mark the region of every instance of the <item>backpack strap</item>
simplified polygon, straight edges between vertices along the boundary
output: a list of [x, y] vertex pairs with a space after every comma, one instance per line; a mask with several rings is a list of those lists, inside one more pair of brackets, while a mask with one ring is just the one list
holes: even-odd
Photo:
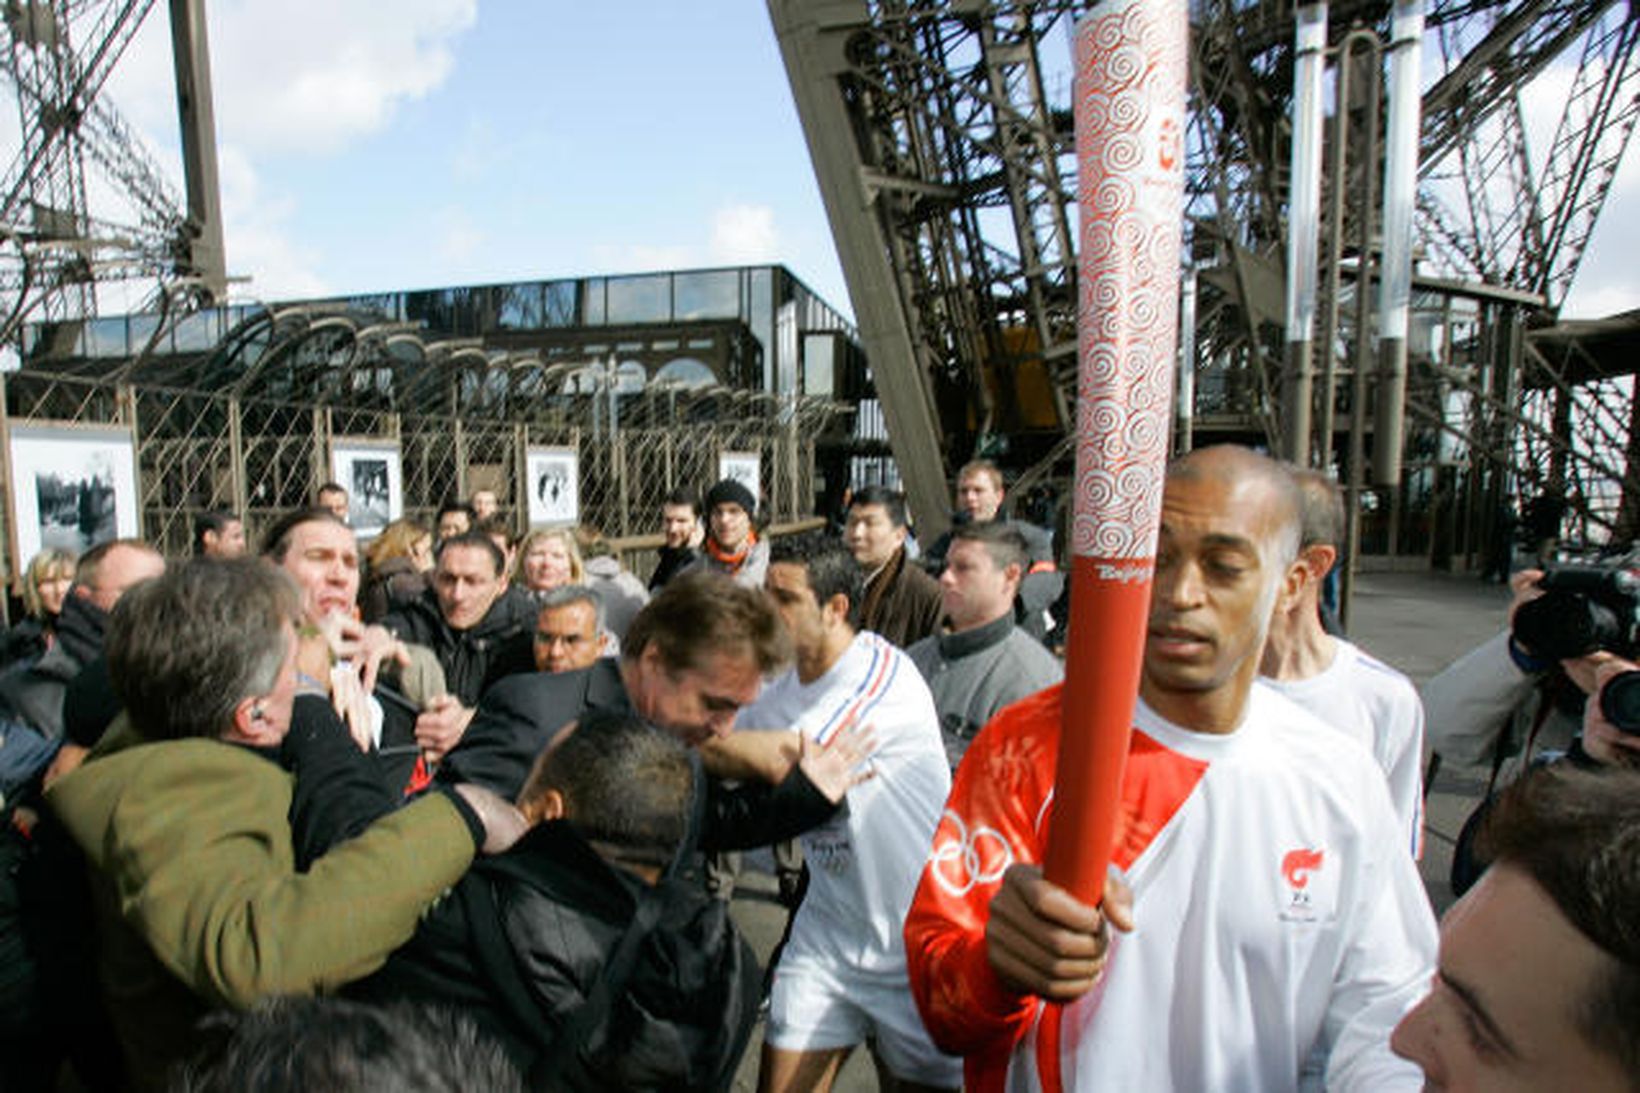
[[[1523, 770], [1531, 764], [1533, 750], [1540, 732], [1554, 708], [1554, 697], [1547, 677], [1536, 686], [1538, 702], [1524, 739], [1519, 744]], [[1512, 745], [1516, 743], [1512, 738], [1513, 720], [1512, 716], [1494, 744], [1490, 774], [1485, 795], [1488, 799], [1497, 792], [1499, 778], [1503, 767], [1512, 751]]]
[[591, 1035], [605, 1022], [614, 1003], [622, 994], [636, 966], [643, 945], [660, 920], [667, 902], [661, 889], [646, 889], [638, 893], [634, 916], [603, 965], [602, 973], [580, 1006], [570, 1013], [555, 1035], [548, 1034], [549, 1022], [520, 972], [505, 933], [490, 879], [476, 874], [457, 888], [479, 966], [540, 1054], [527, 1079], [531, 1088], [551, 1087]]
[[546, 1015], [524, 982], [504, 933], [491, 880], [480, 873], [473, 873], [455, 889], [467, 922], [467, 930], [480, 970], [499, 996], [514, 1024], [539, 1050], [538, 1060], [530, 1075], [532, 1088], [538, 1088], [540, 1083], [533, 1080], [544, 1059], [549, 1058], [554, 1046], [554, 1038], [546, 1035]]
[[615, 1001], [623, 994], [635, 968], [644, 944], [661, 918], [666, 902], [661, 890], [647, 888], [639, 893], [637, 906], [632, 921], [612, 951], [597, 982], [584, 1001], [564, 1023], [546, 1055], [532, 1073], [532, 1082], [539, 1087], [551, 1086], [575, 1058], [590, 1036], [604, 1024]]

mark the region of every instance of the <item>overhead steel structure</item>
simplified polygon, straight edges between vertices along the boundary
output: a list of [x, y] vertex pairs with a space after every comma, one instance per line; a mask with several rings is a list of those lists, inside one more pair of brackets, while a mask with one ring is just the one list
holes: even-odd
[[[1184, 437], [1252, 440], [1322, 464], [1345, 467], [1352, 405], [1364, 402], [1360, 435], [1405, 413], [1407, 462], [1365, 498], [1379, 550], [1443, 540], [1434, 550], [1481, 550], [1504, 496], [1564, 491], [1582, 532], [1632, 534], [1622, 514], [1640, 512], [1640, 490], [1623, 457], [1631, 442], [1632, 364], [1592, 363], [1559, 343], [1536, 349], [1529, 331], [1558, 317], [1640, 112], [1640, 60], [1630, 5], [1612, 0], [1430, 0], [1424, 10], [1410, 357], [1391, 408], [1370, 412], [1379, 377], [1362, 280], [1373, 283], [1383, 224], [1373, 193], [1382, 178], [1382, 98], [1394, 6], [1390, 0], [1334, 0], [1326, 14], [1324, 48], [1332, 90], [1322, 185], [1321, 285], [1314, 374], [1296, 375], [1282, 350], [1298, 5], [1282, 0], [1193, 0], [1190, 132], [1187, 140], [1186, 297]], [[919, 520], [936, 527], [945, 521], [947, 475], [972, 454], [995, 455], [1030, 479], [1053, 473], [1072, 414], [1075, 340], [1074, 179], [1068, 58], [1071, 22], [1088, 4], [1059, 0], [767, 0], [897, 455]], [[1549, 70], [1565, 84], [1553, 133], [1528, 132], [1527, 89]], [[1574, 442], [1596, 422], [1610, 443]]]
[[[107, 80], [153, 5], [155, 0], [7, 0], [0, 68], [18, 103], [21, 141], [0, 185], [0, 342], [9, 339], [24, 320], [75, 320], [96, 315], [96, 285], [116, 281], [135, 281], [154, 294], [155, 307], [167, 307], [182, 296], [191, 304], [218, 301], [225, 295], [226, 283], [203, 0], [169, 0], [186, 191], [184, 200], [138, 135], [104, 94]], [[88, 188], [98, 194], [98, 202], [88, 201]]]

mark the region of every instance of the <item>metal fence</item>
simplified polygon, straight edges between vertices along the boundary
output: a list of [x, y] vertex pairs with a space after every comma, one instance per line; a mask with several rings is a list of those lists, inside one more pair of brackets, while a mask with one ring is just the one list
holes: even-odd
[[[330, 451], [333, 440], [396, 441], [402, 469], [402, 514], [429, 523], [440, 504], [487, 488], [497, 492], [504, 513], [521, 532], [527, 524], [525, 453], [540, 445], [573, 447], [579, 454], [580, 519], [617, 538], [657, 531], [661, 501], [674, 486], [702, 491], [718, 477], [718, 457], [725, 452], [753, 452], [761, 458], [762, 519], [774, 524], [808, 517], [814, 505], [815, 442], [845, 407], [829, 400], [733, 390], [721, 387], [683, 388], [652, 384], [636, 393], [551, 394], [552, 410], [515, 421], [486, 410], [465, 413], [405, 412], [338, 402], [285, 400], [224, 385], [223, 390], [201, 390], [126, 379], [27, 370], [0, 375], [0, 431], [20, 425], [111, 426], [130, 431], [135, 443], [140, 534], [171, 557], [188, 554], [196, 516], [218, 508], [240, 514], [252, 539], [278, 515], [312, 501], [318, 486], [331, 477]], [[14, 505], [6, 505], [9, 577], [28, 560], [15, 558]]]

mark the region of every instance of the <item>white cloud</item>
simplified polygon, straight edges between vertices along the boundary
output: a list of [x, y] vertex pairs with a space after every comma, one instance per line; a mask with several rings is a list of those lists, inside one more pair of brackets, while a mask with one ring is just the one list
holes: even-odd
[[[1569, 100], [1577, 66], [1570, 57], [1547, 67], [1522, 90], [1523, 116], [1534, 172], [1540, 176], [1557, 128]], [[1640, 156], [1625, 153], [1613, 182], [1612, 197], [1622, 194], [1640, 194]], [[1598, 67], [1593, 78], [1600, 79]]]
[[229, 287], [234, 298], [250, 298], [264, 301], [320, 296], [331, 292], [318, 270], [323, 255], [292, 240], [287, 226], [295, 210], [293, 201], [265, 191], [250, 156], [237, 144], [225, 144], [219, 152], [219, 167], [228, 270], [230, 277], [250, 276], [250, 282]]
[[[207, 10], [225, 238], [230, 276], [251, 276], [251, 284], [234, 287], [234, 295], [268, 299], [321, 295], [331, 291], [318, 271], [323, 253], [292, 238], [291, 225], [296, 209], [288, 195], [267, 190], [255, 166], [272, 158], [323, 157], [388, 124], [399, 105], [432, 92], [447, 79], [453, 64], [452, 43], [476, 21], [476, 0], [398, 0], [389, 6], [365, 0], [217, 0]], [[183, 191], [168, 18], [164, 6], [157, 4], [111, 75], [103, 94], [158, 147], [154, 153], [180, 196]], [[111, 187], [88, 177], [94, 209], [107, 209], [116, 220], [131, 221]], [[460, 248], [463, 236], [456, 232], [445, 243]]]
[[[0, 172], [7, 171], [11, 167], [12, 159], [20, 150], [22, 136], [18, 115], [11, 102], [6, 102], [6, 109], [0, 109], [0, 150], [4, 150], [6, 162], [0, 166]], [[7, 94], [8, 99], [13, 97]]]
[[[453, 67], [452, 42], [476, 22], [477, 0], [398, 0], [388, 5], [366, 0], [221, 0], [208, 8], [212, 79], [217, 127], [221, 140], [237, 142], [251, 154], [326, 154], [386, 124], [400, 103], [424, 96], [444, 82]], [[111, 78], [109, 90], [137, 121], [152, 132], [173, 132], [176, 124], [168, 20], [157, 6]]]
[[1640, 308], [1640, 280], [1632, 279], [1622, 282], [1606, 281], [1602, 283], [1585, 284], [1581, 278], [1574, 285], [1562, 309], [1562, 317], [1569, 319], [1600, 319]]
[[475, 183], [501, 168], [514, 158], [515, 143], [503, 138], [489, 118], [479, 117], [469, 119], [451, 153], [451, 170], [453, 178], [464, 184]]
[[589, 256], [595, 270], [614, 273], [663, 271], [722, 265], [744, 265], [786, 261], [790, 257], [781, 253], [782, 241], [772, 206], [758, 204], [732, 204], [718, 207], [711, 215], [707, 238], [683, 243], [603, 244], [591, 247]]
[[692, 268], [704, 265], [701, 248], [682, 245], [662, 245], [640, 244], [616, 245], [601, 244], [591, 248], [592, 269], [586, 272], [624, 273], [653, 272]]
[[774, 210], [768, 205], [738, 204], [719, 208], [713, 214], [709, 253], [713, 264], [739, 265], [780, 260], [780, 236], [775, 224]]
[[229, 285], [230, 296], [236, 300], [249, 299], [264, 302], [330, 296], [333, 290], [315, 269], [322, 256], [310, 248], [303, 247], [288, 235], [280, 224], [250, 223], [230, 226], [232, 242], [229, 257], [229, 276], [241, 276], [244, 270], [252, 271], [249, 282]]
[[1632, 241], [1640, 230], [1640, 204], [1632, 197], [1624, 199], [1614, 193], [1603, 213], [1574, 279], [1561, 313], [1570, 318], [1600, 318], [1640, 308], [1640, 277], [1632, 258]]
[[[1632, 273], [1633, 263], [1626, 250], [1640, 227], [1640, 154], [1632, 138], [1617, 169], [1582, 261], [1561, 312], [1568, 318], [1597, 318], [1640, 307], [1640, 278]], [[1523, 118], [1534, 177], [1541, 181], [1548, 153], [1571, 92], [1576, 70], [1576, 61], [1571, 54], [1549, 66], [1522, 90]]]
[[1535, 170], [1547, 152], [1564, 109], [1575, 73], [1575, 65], [1567, 60], [1546, 66], [1521, 92], [1522, 118]]

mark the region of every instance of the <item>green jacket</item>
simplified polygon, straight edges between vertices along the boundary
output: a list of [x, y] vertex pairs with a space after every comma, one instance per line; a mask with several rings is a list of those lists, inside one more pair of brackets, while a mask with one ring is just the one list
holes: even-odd
[[112, 1015], [138, 1087], [159, 1087], [169, 1064], [189, 1053], [192, 1024], [211, 1007], [246, 1007], [267, 996], [321, 992], [370, 973], [412, 935], [421, 911], [463, 875], [475, 853], [473, 834], [452, 802], [436, 794], [381, 819], [361, 835], [334, 848], [303, 874], [295, 870], [288, 814], [292, 796], [292, 778], [273, 762], [244, 747], [208, 738], [147, 743], [120, 719], [86, 764], [51, 787], [46, 800], [88, 858], [98, 918], [101, 972]]

